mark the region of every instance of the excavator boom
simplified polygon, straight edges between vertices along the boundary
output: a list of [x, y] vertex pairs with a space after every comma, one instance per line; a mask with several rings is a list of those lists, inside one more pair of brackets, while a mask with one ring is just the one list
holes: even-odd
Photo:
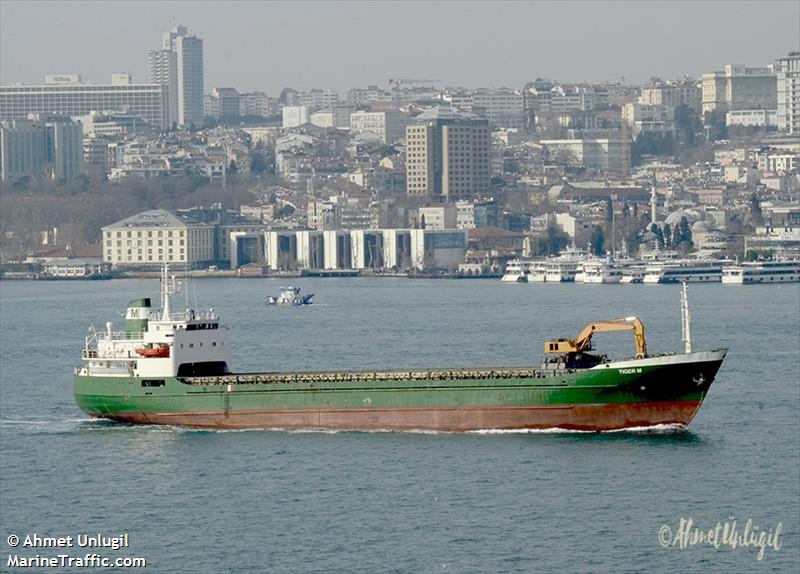
[[592, 337], [597, 332], [633, 330], [637, 357], [642, 357], [647, 354], [644, 325], [637, 317], [627, 317], [619, 319], [598, 322], [587, 325], [575, 339], [564, 339], [546, 342], [544, 349], [546, 353], [580, 353], [586, 351], [590, 348]]

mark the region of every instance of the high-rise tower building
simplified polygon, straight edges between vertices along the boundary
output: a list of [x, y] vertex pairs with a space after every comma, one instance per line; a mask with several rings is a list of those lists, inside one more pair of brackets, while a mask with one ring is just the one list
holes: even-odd
[[177, 56], [174, 51], [166, 49], [149, 50], [149, 66], [150, 82], [153, 84], [164, 85], [168, 87], [168, 95], [169, 101], [167, 119], [168, 126], [178, 121], [178, 95]]
[[149, 51], [151, 82], [169, 86], [170, 96], [170, 111], [171, 121], [176, 121], [180, 125], [187, 126], [193, 123], [197, 125], [202, 124], [204, 112], [203, 40], [189, 34], [186, 26], [176, 26], [171, 31], [163, 34], [162, 49]]
[[448, 106], [440, 105], [426, 111], [416, 117], [406, 129], [406, 152], [407, 192], [409, 196], [420, 196], [443, 201], [450, 201], [486, 193], [490, 190], [490, 137], [488, 120], [466, 113], [459, 112]]
[[791, 134], [800, 134], [800, 51], [795, 51], [778, 60], [779, 66], [777, 84], [777, 93], [778, 99], [777, 106], [778, 128]]
[[83, 160], [82, 127], [68, 116], [56, 114], [30, 114], [30, 119], [24, 120], [20, 119], [0, 121], [0, 181], [13, 181], [22, 177], [46, 177], [58, 181], [73, 179], [81, 173]]

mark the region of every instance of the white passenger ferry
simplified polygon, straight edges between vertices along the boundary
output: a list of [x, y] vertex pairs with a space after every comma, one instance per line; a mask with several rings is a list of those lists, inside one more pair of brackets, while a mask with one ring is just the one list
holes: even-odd
[[671, 283], [685, 282], [689, 283], [700, 282], [721, 282], [722, 269], [726, 261], [718, 260], [708, 260], [706, 261], [686, 261], [664, 262], [655, 263], [647, 266], [644, 272], [643, 283], [648, 284]]
[[722, 269], [722, 284], [782, 283], [800, 281], [800, 261], [761, 261], [759, 262], [747, 262], [737, 265], [733, 265]]
[[545, 268], [545, 281], [557, 283], [562, 282], [574, 282], [578, 269], [579, 261], [575, 260], [558, 260], [554, 259], [546, 263]]
[[575, 281], [589, 284], [608, 284], [619, 283], [623, 276], [623, 267], [615, 262], [611, 257], [604, 260], [596, 260], [583, 262]]
[[641, 265], [630, 265], [624, 268], [622, 276], [619, 282], [621, 284], [641, 284], [643, 281], [645, 267]]
[[528, 283], [542, 283], [546, 281], [547, 271], [547, 262], [543, 260], [533, 261], [532, 263], [528, 277]]
[[533, 262], [528, 260], [518, 259], [510, 260], [507, 264], [505, 273], [501, 279], [502, 282], [517, 283], [527, 282], [531, 266]]

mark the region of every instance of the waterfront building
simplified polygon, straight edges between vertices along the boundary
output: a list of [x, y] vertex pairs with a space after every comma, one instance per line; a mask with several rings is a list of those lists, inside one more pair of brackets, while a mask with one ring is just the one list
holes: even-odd
[[473, 195], [487, 193], [490, 189], [490, 134], [488, 121], [477, 116], [456, 111], [449, 106], [441, 105], [430, 109], [417, 116], [406, 129], [406, 156], [407, 192], [409, 196], [424, 197], [443, 200], [463, 199]]
[[103, 246], [103, 260], [116, 266], [159, 267], [166, 263], [182, 268], [197, 268], [209, 265], [214, 262], [214, 226], [165, 210], [151, 210], [134, 215], [102, 228]]
[[702, 112], [723, 112], [747, 109], [777, 109], [777, 77], [773, 66], [751, 68], [740, 65], [728, 64], [723, 70], [702, 75]]
[[400, 229], [354, 229], [350, 230], [300, 231], [283, 231], [273, 230], [264, 232], [265, 260], [267, 266], [274, 270], [325, 269], [329, 270], [402, 269], [455, 268], [464, 261], [467, 247], [467, 232], [462, 230]]
[[74, 83], [54, 83], [32, 86], [20, 85], [0, 86], [0, 119], [26, 119], [29, 113], [58, 114], [72, 116], [84, 116], [93, 111], [105, 111], [125, 112], [142, 117], [152, 126], [165, 129], [169, 124], [169, 106], [168, 87], [164, 85], [121, 83], [117, 79], [117, 83], [97, 85]]
[[800, 134], [800, 51], [792, 51], [785, 57], [778, 60], [777, 91], [777, 119], [778, 129], [793, 134]]
[[745, 256], [755, 255], [766, 257], [775, 256], [796, 259], [800, 258], [800, 228], [788, 226], [780, 227], [765, 226], [756, 228], [756, 233], [745, 236]]

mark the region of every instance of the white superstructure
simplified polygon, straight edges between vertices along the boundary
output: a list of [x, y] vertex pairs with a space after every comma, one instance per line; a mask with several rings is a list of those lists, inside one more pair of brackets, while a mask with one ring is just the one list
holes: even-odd
[[586, 261], [581, 264], [582, 268], [579, 273], [575, 278], [576, 282], [580, 282], [588, 284], [596, 284], [619, 283], [623, 276], [623, 267], [617, 264], [610, 258], [600, 261]]
[[533, 261], [518, 259], [508, 261], [506, 267], [506, 271], [500, 280], [503, 282], [518, 283], [527, 282], [530, 271]]
[[547, 261], [542, 260], [532, 262], [529, 272], [528, 277], [528, 283], [542, 283], [546, 281], [547, 267]]
[[644, 272], [643, 283], [648, 284], [685, 282], [721, 282], [722, 268], [726, 262], [719, 260], [708, 260], [706, 261], [680, 261], [655, 263], [647, 266]]
[[554, 259], [546, 263], [545, 272], [545, 282], [574, 282], [578, 269], [579, 261], [566, 259], [562, 260]]
[[227, 328], [219, 326], [219, 315], [212, 309], [200, 312], [190, 309], [175, 313], [171, 309], [171, 297], [180, 290], [175, 277], [170, 277], [166, 266], [162, 273], [161, 311], [150, 308], [150, 298], [137, 299], [128, 304], [123, 331], [115, 331], [111, 322], [106, 323], [106, 331], [93, 331], [87, 337], [82, 355], [83, 365], [77, 369], [77, 374], [85, 376], [97, 376], [142, 377], [142, 386], [164, 386], [164, 377], [185, 376], [207, 376], [227, 373], [230, 362], [228, 346]]
[[722, 270], [722, 276], [721, 280], [723, 284], [781, 283], [800, 281], [800, 261], [764, 261], [762, 262], [746, 262], [739, 265], [729, 266]]

